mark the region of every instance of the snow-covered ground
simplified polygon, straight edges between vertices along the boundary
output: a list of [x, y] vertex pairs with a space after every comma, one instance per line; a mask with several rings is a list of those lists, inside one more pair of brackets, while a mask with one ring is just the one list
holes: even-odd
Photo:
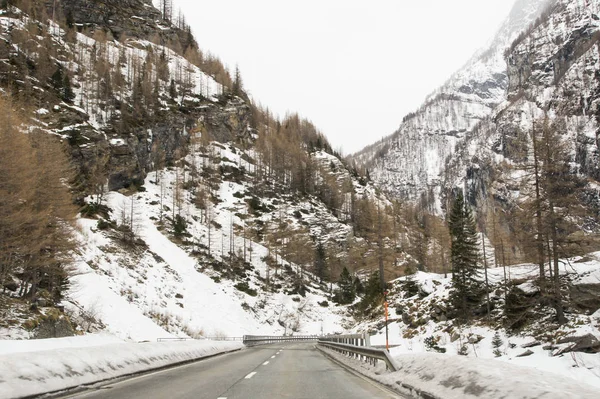
[[500, 399], [504, 398], [517, 399], [592, 399], [598, 398], [598, 388], [561, 375], [537, 370], [533, 368], [504, 364], [501, 368], [496, 361], [489, 359], [475, 359], [462, 356], [426, 353], [395, 356], [394, 361], [399, 371], [394, 372], [386, 372], [382, 361], [374, 367], [329, 350], [324, 349], [333, 357], [352, 368], [396, 390], [403, 392], [424, 392], [435, 398], [452, 399]]
[[[107, 193], [105, 203], [112, 211], [110, 218], [118, 224], [133, 217], [133, 231], [146, 245], [131, 248], [121, 245], [113, 230], [100, 230], [95, 219], [79, 219], [79, 230], [81, 253], [69, 298], [72, 303], [67, 303], [67, 309], [76, 314], [92, 315], [106, 326], [106, 331], [124, 340], [137, 341], [176, 336], [187, 337], [237, 337], [247, 334], [290, 334], [292, 325], [297, 333], [309, 334], [342, 332], [343, 319], [337, 306], [320, 306], [328, 299], [317, 283], [307, 282], [310, 291], [304, 297], [278, 292], [263, 292], [262, 283], [269, 272], [272, 279], [276, 278], [274, 268], [268, 269], [265, 259], [269, 253], [268, 248], [244, 238], [239, 228], [245, 222], [239, 217], [247, 212], [247, 204], [240, 194], [248, 191], [247, 183], [222, 182], [215, 192], [220, 202], [210, 206], [211, 228], [209, 233], [206, 217], [193, 203], [193, 196], [189, 191], [183, 190], [180, 212], [187, 222], [187, 231], [192, 235], [185, 246], [173, 239], [171, 223], [172, 212], [163, 210], [161, 215], [161, 203], [173, 209], [179, 206], [173, 202], [174, 185], [178, 179], [182, 180], [183, 171], [171, 168], [159, 172], [159, 180], [154, 172], [148, 176], [144, 185], [145, 190], [128, 196], [115, 192]], [[191, 252], [195, 250], [209, 255], [216, 262], [229, 263], [230, 248], [234, 246], [236, 255], [243, 252], [244, 245], [251, 268], [246, 279], [250, 288], [259, 292], [255, 297], [235, 288], [237, 281], [222, 279], [205, 258]], [[244, 162], [238, 153], [218, 145], [220, 159], [233, 165], [240, 165]], [[196, 160], [188, 156], [188, 163], [199, 165], [206, 160], [198, 153]], [[284, 212], [291, 214], [296, 208], [291, 207]], [[312, 204], [305, 204], [306, 208], [313, 208]]]
[[[24, 341], [20, 353], [0, 354], [0, 399], [24, 397], [62, 390], [122, 376], [175, 364], [242, 348], [242, 342], [220, 342], [204, 340], [195, 340], [180, 342], [128, 343], [106, 343], [107, 337], [79, 337], [63, 339], [31, 341]], [[9, 344], [16, 343], [9, 340]], [[101, 341], [105, 344], [98, 345]]]
[[[509, 332], [502, 328], [494, 329], [483, 324], [462, 327], [454, 326], [452, 322], [435, 321], [430, 316], [435, 308], [448, 296], [450, 285], [450, 275], [445, 279], [443, 275], [419, 272], [411, 278], [421, 287], [423, 298], [407, 298], [393, 297], [389, 299], [390, 305], [389, 341], [391, 346], [390, 353], [396, 359], [413, 359], [429, 352], [436, 352], [431, 346], [426, 344], [426, 339], [436, 339], [437, 347], [446, 352], [438, 356], [447, 356], [454, 359], [463, 347], [467, 357], [459, 356], [467, 361], [485, 360], [495, 364], [497, 368], [509, 370], [514, 366], [521, 366], [536, 370], [541, 373], [554, 373], [600, 389], [600, 354], [573, 352], [555, 355], [568, 344], [557, 344], [558, 339], [565, 337], [580, 337], [590, 334], [600, 339], [600, 309], [591, 315], [573, 314], [569, 315], [569, 322], [564, 326], [553, 328], [540, 324], [536, 328], [545, 338], [533, 338], [531, 330], [518, 334]], [[562, 263], [561, 274], [569, 277], [573, 284], [600, 284], [600, 253], [594, 253], [586, 256], [570, 259]], [[529, 279], [535, 278], [539, 272], [538, 266], [528, 264], [507, 268], [507, 279], [520, 281], [519, 287], [525, 291], [538, 289]], [[397, 309], [410, 314], [413, 321], [418, 317], [426, 321], [414, 329], [402, 321], [402, 315], [397, 313]], [[501, 268], [489, 269], [489, 279], [492, 286], [503, 281], [505, 271]], [[385, 345], [385, 329], [380, 329], [371, 338], [371, 345]], [[502, 342], [496, 349], [492, 342], [496, 334]], [[417, 363], [411, 360], [413, 366]], [[499, 291], [494, 294], [502, 295]]]

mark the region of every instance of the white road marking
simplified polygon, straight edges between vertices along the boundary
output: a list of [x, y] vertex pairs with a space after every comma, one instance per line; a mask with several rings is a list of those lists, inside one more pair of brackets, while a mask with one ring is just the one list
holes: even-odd
[[220, 398], [216, 398], [219, 399], [228, 399], [225, 397], [218, 397]]
[[258, 373], [256, 372], [252, 372], [246, 376], [245, 379], [250, 379], [255, 375]]
[[264, 365], [268, 365], [269, 363], [269, 361], [266, 361], [262, 364]]
[[275, 358], [276, 356], [277, 355], [273, 355], [272, 357], [271, 355], [271, 359]]

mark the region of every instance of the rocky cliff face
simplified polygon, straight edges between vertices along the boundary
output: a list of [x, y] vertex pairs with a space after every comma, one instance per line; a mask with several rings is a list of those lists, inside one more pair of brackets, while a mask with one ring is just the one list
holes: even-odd
[[[500, 184], [507, 198], [518, 196], [518, 165], [528, 155], [521, 150], [524, 135], [531, 131], [533, 121], [546, 117], [560, 129], [561, 139], [569, 148], [573, 172], [582, 174], [592, 181], [597, 181], [600, 173], [598, 142], [600, 114], [600, 26], [598, 15], [600, 5], [598, 1], [577, 2], [558, 1], [549, 11], [531, 30], [512, 45], [507, 54], [508, 74], [507, 101], [498, 106], [491, 118], [478, 125], [473, 134], [462, 144], [448, 164], [445, 175], [446, 188], [461, 185], [472, 177], [486, 165], [493, 170], [494, 180], [482, 177], [477, 185], [499, 186], [499, 181], [513, 181], [511, 184]], [[500, 167], [508, 162], [513, 168]]]
[[[189, 33], [176, 28], [162, 20], [160, 12], [147, 0], [106, 1], [92, 0], [78, 1], [66, 0], [61, 2], [63, 14], [75, 23], [72, 32], [63, 31], [55, 26], [29, 23], [25, 14], [19, 9], [10, 9], [1, 16], [0, 36], [15, 46], [1, 46], [2, 58], [11, 61], [0, 65], [0, 80], [18, 96], [37, 106], [35, 118], [46, 129], [68, 140], [80, 177], [79, 188], [82, 194], [89, 193], [92, 180], [107, 180], [109, 191], [142, 183], [148, 171], [158, 164], [169, 164], [176, 158], [182, 156], [189, 141], [189, 132], [196, 129], [211, 140], [225, 141], [250, 140], [251, 107], [244, 99], [231, 95], [209, 75], [180, 55], [182, 44], [191, 45]], [[65, 101], [63, 76], [67, 76], [72, 98]], [[48, 53], [38, 51], [44, 46]]]
[[[430, 96], [424, 105], [417, 111], [405, 117], [400, 127], [393, 135], [355, 155], [354, 159], [369, 168], [371, 176], [377, 185], [394, 196], [414, 201], [429, 193], [426, 197], [434, 198], [439, 191], [446, 164], [461, 144], [472, 135], [473, 129], [483, 120], [489, 117], [497, 106], [504, 101], [509, 83], [503, 53], [517, 35], [539, 16], [548, 4], [546, 0], [520, 0], [516, 4], [487, 51], [478, 53], [442, 87]], [[429, 204], [433, 209], [439, 211], [440, 203]]]
[[71, 14], [75, 23], [81, 28], [89, 28], [100, 27], [109, 29], [115, 38], [119, 38], [124, 34], [130, 37], [143, 38], [148, 38], [158, 33], [157, 26], [162, 24], [166, 29], [163, 30], [172, 34], [175, 32], [163, 23], [161, 14], [152, 4], [151, 0], [109, 0], [105, 1], [87, 0], [63, 0], [62, 3], [65, 15]]
[[[522, 119], [514, 116], [514, 112], [519, 111], [524, 112], [527, 107], [533, 107], [536, 111], [549, 113], [564, 124], [564, 134], [569, 140], [573, 153], [573, 160], [578, 166], [580, 172], [596, 180], [600, 178], [598, 151], [598, 141], [600, 114], [600, 56], [599, 1], [570, 2], [560, 1], [554, 6], [547, 19], [522, 40], [515, 44], [507, 59], [509, 82], [507, 97], [512, 103], [508, 109], [513, 112], [497, 120], [497, 124], [504, 130], [508, 130]], [[509, 152], [503, 155], [510, 156]]]

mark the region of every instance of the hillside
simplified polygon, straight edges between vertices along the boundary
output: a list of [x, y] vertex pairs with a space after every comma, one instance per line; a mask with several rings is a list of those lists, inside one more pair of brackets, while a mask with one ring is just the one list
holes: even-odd
[[[185, 22], [168, 20], [147, 1], [132, 0], [125, 2], [63, 2], [60, 10], [46, 9], [42, 4], [25, 2], [7, 6], [0, 16], [3, 62], [0, 71], [5, 107], [14, 111], [4, 126], [25, 126], [37, 140], [48, 139], [58, 148], [53, 155], [21, 134], [23, 153], [0, 167], [9, 168], [18, 164], [26, 173], [5, 179], [6, 187], [24, 187], [11, 196], [32, 195], [28, 201], [2, 210], [18, 218], [0, 226], [13, 239], [2, 249], [8, 260], [2, 268], [3, 302], [2, 337], [48, 337], [104, 330], [131, 341], [162, 337], [237, 336], [247, 333], [311, 333], [340, 331], [352, 321], [348, 311], [332, 301], [338, 291], [336, 283], [346, 265], [358, 287], [377, 266], [377, 258], [364, 255], [377, 253], [386, 260], [403, 257], [390, 226], [397, 217], [391, 204], [334, 152], [325, 138], [311, 123], [293, 114], [280, 121], [248, 100], [238, 72], [231, 76], [215, 57], [203, 55]], [[65, 163], [53, 176], [42, 175], [27, 160], [27, 154]], [[57, 214], [47, 187], [49, 183], [65, 199], [73, 195], [76, 208], [60, 203], [64, 213]], [[38, 237], [48, 236], [45, 245], [30, 247], [18, 228], [22, 224]], [[51, 218], [46, 226], [36, 225], [37, 219], [24, 217], [39, 208]], [[385, 275], [398, 276], [405, 270], [401, 266], [386, 267]], [[23, 178], [32, 179], [33, 191], [23, 185]]]
[[[540, 294], [537, 278], [537, 265], [530, 264], [516, 265], [509, 268], [493, 268], [488, 270], [490, 297], [492, 311], [489, 318], [483, 317], [466, 325], [457, 325], [450, 315], [452, 308], [448, 299], [452, 288], [451, 275], [420, 272], [413, 276], [393, 281], [388, 298], [390, 305], [389, 339], [392, 355], [400, 361], [407, 355], [417, 355], [427, 353], [441, 353], [450, 358], [457, 354], [472, 359], [492, 359], [517, 365], [531, 367], [545, 372], [564, 375], [589, 385], [600, 386], [600, 362], [598, 357], [600, 318], [598, 296], [590, 293], [598, 292], [600, 277], [599, 253], [595, 253], [588, 256], [563, 260], [561, 271], [564, 291], [570, 303], [568, 324], [560, 326], [553, 322], [553, 312], [536, 305]], [[371, 340], [373, 345], [385, 345], [385, 329], [382, 322], [378, 321], [362, 324], [359, 329], [367, 329], [372, 335]]]

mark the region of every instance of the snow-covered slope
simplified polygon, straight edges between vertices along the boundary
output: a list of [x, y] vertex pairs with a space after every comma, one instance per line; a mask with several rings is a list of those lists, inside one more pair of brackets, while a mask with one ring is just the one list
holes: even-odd
[[[519, 34], [540, 15], [547, 5], [548, 0], [519, 0], [487, 50], [478, 52], [464, 67], [453, 75], [442, 87], [431, 94], [419, 110], [406, 116], [399, 128], [394, 134], [352, 156], [358, 163], [366, 166], [377, 186], [397, 197], [415, 201], [430, 190], [438, 194], [443, 172], [448, 158], [454, 154], [456, 147], [472, 134], [473, 128], [480, 122], [491, 115], [494, 108], [505, 100], [508, 83], [504, 58], [504, 51]], [[439, 208], [439, 202], [431, 205], [433, 209]]]
[[[60, 5], [76, 19], [70, 29], [51, 20], [39, 21], [12, 5], [0, 12], [0, 55], [12, 62], [0, 62], [0, 83], [10, 82], [11, 89], [36, 107], [26, 110], [32, 127], [57, 137], [69, 150], [76, 174], [73, 190], [83, 215], [78, 222], [80, 248], [76, 256], [76, 272], [64, 307], [81, 332], [105, 329], [122, 339], [137, 341], [172, 336], [238, 336], [249, 333], [309, 333], [342, 331], [343, 309], [328, 303], [335, 285], [312, 274], [316, 247], [322, 245], [322, 258], [332, 254], [328, 272], [334, 282], [341, 271], [344, 246], [353, 232], [354, 202], [390, 204], [334, 154], [327, 142], [312, 124], [298, 120], [279, 137], [282, 123], [251, 104], [244, 93], [216, 82], [227, 82], [227, 72], [212, 56], [203, 57], [184, 27], [180, 29], [165, 21], [147, 0], [110, 1], [91, 0], [86, 2], [64, 1]], [[28, 284], [15, 274], [9, 293], [1, 298], [13, 308], [0, 329], [2, 338], [35, 337], [37, 332], [18, 330], [30, 316], [26, 329], [36, 330], [41, 322], [61, 320], [69, 334], [69, 324], [60, 310], [28, 309], [29, 301], [50, 309], [49, 302], [36, 297], [26, 300], [17, 288]], [[113, 13], [115, 18], [104, 19], [98, 9]], [[354, 242], [366, 243], [366, 237], [353, 237]]]
[[[268, 273], [284, 287], [299, 275], [299, 266], [281, 267], [278, 271], [265, 262], [269, 253], [266, 247], [245, 237], [238, 227], [246, 224], [242, 216], [247, 213], [247, 204], [243, 194], [249, 187], [249, 182], [222, 181], [216, 194], [219, 201], [211, 211], [210, 230], [202, 211], [193, 204], [193, 195], [184, 189], [180, 213], [187, 222], [187, 231], [191, 234], [188, 243], [175, 239], [166, 220], [170, 213], [161, 210], [161, 194], [163, 206], [173, 206], [173, 185], [184, 173], [183, 169], [176, 168], [151, 174], [146, 180], [144, 191], [127, 196], [113, 191], [107, 195], [106, 204], [112, 211], [110, 217], [113, 221], [130, 220], [133, 211], [133, 224], [138, 243], [125, 245], [114, 230], [99, 230], [97, 219], [80, 219], [81, 257], [70, 298], [74, 303], [67, 308], [77, 317], [92, 315], [106, 325], [107, 331], [127, 340], [143, 340], [175, 336], [207, 337], [240, 336], [245, 334], [330, 333], [343, 330], [343, 310], [333, 305], [325, 307], [319, 304], [327, 303], [327, 295], [309, 272], [303, 271], [310, 291], [303, 296], [282, 291], [266, 292], [264, 286]], [[349, 228], [342, 224], [317, 202], [307, 200], [294, 205], [284, 203], [273, 207], [273, 211], [262, 218], [268, 221], [274, 215], [284, 214], [293, 223], [299, 224], [293, 215], [306, 210], [304, 221], [323, 239], [346, 236]], [[242, 277], [257, 294], [247, 294], [236, 287], [240, 280], [225, 280], [218, 271], [220, 262], [231, 264], [231, 248], [237, 256], [248, 256]], [[233, 147], [214, 146], [219, 158], [237, 165], [243, 161], [240, 153], [232, 152]], [[191, 154], [187, 159], [189, 164], [207, 162], [199, 153], [195, 161]], [[161, 178], [158, 183], [154, 180], [157, 175]]]
[[[451, 276], [420, 272], [415, 275], [394, 281], [388, 301], [390, 305], [389, 339], [392, 355], [400, 361], [404, 355], [416, 355], [427, 352], [442, 353], [448, 356], [462, 354], [469, 358], [493, 359], [497, 361], [533, 368], [542, 371], [559, 374], [596, 387], [600, 387], [600, 357], [593, 349], [570, 352], [576, 339], [570, 341], [569, 337], [595, 336], [596, 352], [600, 346], [600, 311], [593, 304], [589, 314], [580, 314], [573, 309], [579, 300], [576, 296], [587, 285], [593, 285], [596, 290], [600, 283], [600, 253], [561, 261], [561, 273], [565, 295], [571, 295], [572, 310], [568, 314], [568, 323], [560, 327], [551, 323], [552, 314], [540, 307], [533, 307], [522, 317], [530, 322], [524, 329], [516, 330], [507, 327], [510, 323], [505, 310], [506, 284], [517, 287], [525, 295], [535, 295], [540, 291], [536, 284], [537, 265], [524, 264], [511, 267], [488, 269], [492, 315], [489, 321], [484, 319], [461, 326], [446, 318], [446, 313], [452, 309], [446, 304], [451, 287]], [[372, 331], [371, 344], [376, 345], [385, 345], [385, 329], [380, 320], [356, 327]]]

